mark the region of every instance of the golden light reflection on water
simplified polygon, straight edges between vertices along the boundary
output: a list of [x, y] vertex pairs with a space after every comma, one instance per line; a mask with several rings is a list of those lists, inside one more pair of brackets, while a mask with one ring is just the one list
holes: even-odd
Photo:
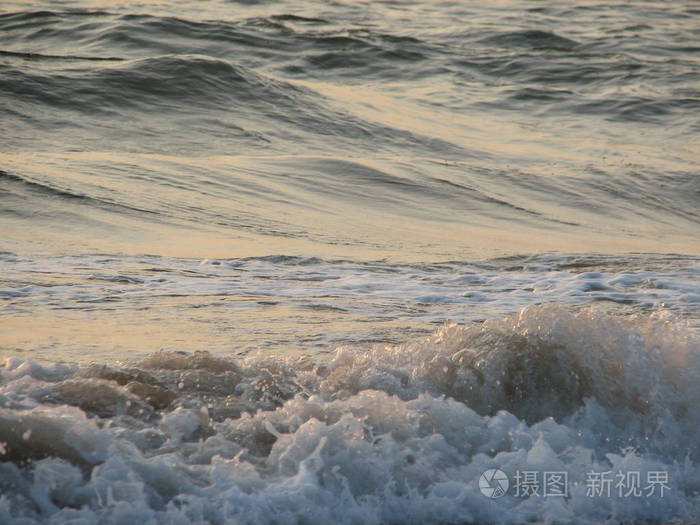
[[323, 307], [323, 299], [317, 300], [314, 308], [275, 303], [266, 297], [211, 297], [193, 296], [163, 298], [142, 307], [135, 305], [109, 307], [101, 306], [91, 310], [38, 308], [30, 312], [3, 315], [3, 321], [0, 325], [0, 358], [15, 355], [23, 357], [28, 353], [32, 358], [48, 361], [135, 361], [157, 350], [191, 351], [206, 350], [217, 353], [241, 356], [258, 351], [295, 356], [306, 355], [313, 346], [321, 353], [333, 350], [339, 343], [347, 346], [371, 344], [375, 342], [398, 342], [383, 332], [400, 332], [407, 337], [433, 332], [434, 326], [427, 323], [412, 323], [388, 317], [374, 320], [382, 329], [362, 331], [367, 317]]
[[[150, 254], [190, 257], [240, 257], [279, 254], [375, 260], [387, 257], [400, 261], [471, 260], [515, 253], [568, 252], [661, 252], [694, 253], [699, 249], [696, 223], [675, 216], [673, 229], [663, 217], [636, 216], [623, 209], [617, 218], [542, 191], [502, 194], [501, 181], [472, 172], [470, 182], [482, 198], [509, 202], [509, 207], [480, 210], [465, 202], [463, 211], [452, 211], [434, 202], [434, 208], [421, 208], [421, 202], [383, 200], [384, 195], [364, 204], [313, 190], [313, 170], [299, 181], [274, 174], [325, 161], [319, 157], [204, 157], [184, 159], [160, 155], [101, 153], [46, 154], [0, 156], [3, 165], [18, 172], [47, 174], [66, 188], [90, 186], [98, 179], [100, 186], [95, 192], [111, 196], [99, 205], [72, 198], [43, 198], [42, 210], [34, 210], [25, 216], [9, 216], [3, 219], [3, 243], [0, 248], [12, 251], [14, 245], [38, 253], [105, 253]], [[93, 174], [105, 166], [139, 162], [139, 168], [166, 173], [176, 165], [181, 172], [212, 172], [263, 188], [258, 193], [232, 201], [228, 195], [199, 195], [193, 190], [164, 187], [161, 180], [149, 185], [145, 176], [136, 195], [130, 178], [111, 175], [96, 179]], [[203, 224], [180, 214], [168, 217], [168, 211], [191, 208], [193, 218], [200, 212], [227, 213], [232, 208], [244, 223], [247, 217], [261, 216], [272, 225], [270, 235], [230, 223], [218, 225], [215, 218]], [[420, 169], [396, 159], [349, 158], [350, 166], [372, 169], [409, 183], [422, 177]], [[453, 173], [456, 181], [470, 171], [460, 163], [434, 161], [443, 178]], [[126, 214], [112, 195], [122, 196], [135, 209]], [[154, 203], [163, 205], [165, 212], [153, 215], [147, 212]], [[194, 182], [207, 183], [206, 175]], [[272, 205], [266, 199], [279, 195]], [[291, 234], [278, 229], [287, 225]], [[546, 168], [532, 167], [541, 173]], [[546, 223], [539, 218], [555, 219]]]
[[[344, 151], [330, 151], [328, 159], [318, 156], [212, 156], [205, 148], [198, 157], [118, 152], [41, 152], [0, 154], [0, 167], [40, 180], [47, 178], [69, 192], [94, 198], [97, 204], [70, 197], [40, 195], [28, 187], [23, 198], [36, 198], [41, 206], [17, 213], [3, 216], [0, 250], [55, 254], [78, 253], [143, 254], [200, 258], [231, 258], [280, 254], [363, 260], [419, 261], [474, 260], [504, 255], [550, 252], [620, 254], [630, 252], [700, 253], [697, 219], [674, 215], [674, 210], [662, 210], [656, 215], [642, 214], [632, 205], [603, 213], [573, 186], [568, 196], [520, 186], [503, 186], [503, 180], [472, 169], [468, 160], [457, 154], [396, 158], [368, 151], [361, 157], [348, 157]], [[454, 109], [462, 92], [474, 101], [499, 99], [477, 82], [448, 85], [437, 79], [422, 87], [394, 82], [389, 78], [359, 85], [279, 78], [266, 71], [267, 77], [309, 89], [356, 119], [454, 144], [482, 166], [498, 169], [514, 179], [527, 175], [545, 180], [567, 177], [574, 181], [589, 169], [609, 170], [613, 174], [648, 164], [658, 171], [684, 171], [698, 165], [697, 136], [674, 137], [672, 131], [629, 134], [630, 126], [588, 117], [582, 133], [562, 127], [558, 118], [540, 119], [526, 112], [502, 114]], [[33, 356], [53, 360], [55, 347], [72, 348], [62, 357], [74, 360], [86, 355], [112, 360], [166, 347], [186, 350], [247, 351], [263, 345], [276, 351], [294, 352], [294, 342], [328, 333], [358, 333], [358, 316], [262, 304], [234, 314], [235, 322], [228, 322], [231, 311], [211, 298], [166, 298], [145, 308], [80, 310], [40, 308], [30, 312], [4, 312], [0, 326], [0, 348], [6, 355], [32, 349]], [[422, 208], [424, 200], [386, 196], [359, 202], [314, 187], [313, 170], [327, 159], [389, 175], [396, 181], [411, 183], [423, 176], [468, 186], [484, 200], [494, 203], [492, 210], [466, 201], [462, 210], [433, 202], [433, 208]], [[231, 19], [276, 12], [277, 7], [215, 5], [207, 4], [207, 18]], [[409, 3], [378, 8], [396, 24], [418, 17]], [[229, 174], [242, 184], [236, 191], [205, 194], [199, 190], [225, 184]], [[172, 4], [142, 1], [140, 10], [172, 14]], [[198, 5], [179, 1], [183, 16], [199, 17]], [[647, 86], [626, 85], [626, 94], [645, 95]], [[111, 3], [111, 9], [133, 8], [133, 1]], [[424, 3], [419, 16], [440, 16]], [[442, 106], [420, 103], [437, 98], [449, 102]], [[370, 195], [375, 190], [359, 185], [352, 190]], [[103, 7], [104, 2], [83, 2], [79, 5]], [[400, 321], [384, 320], [384, 326], [400, 326]], [[490, 5], [515, 5], [519, 2], [498, 1]], [[602, 90], [599, 96], [614, 96], [619, 93]], [[124, 202], [135, 208], [125, 214]], [[428, 330], [428, 325], [405, 329]], [[244, 188], [257, 188], [245, 196]], [[438, 22], [432, 31], [444, 30]], [[296, 5], [299, 14], [308, 8]]]

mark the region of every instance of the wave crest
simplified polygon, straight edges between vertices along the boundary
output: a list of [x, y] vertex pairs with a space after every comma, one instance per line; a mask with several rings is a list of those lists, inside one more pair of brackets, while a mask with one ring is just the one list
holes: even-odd
[[[332, 514], [338, 523], [390, 523], [519, 522], [547, 511], [560, 523], [643, 520], [690, 518], [699, 445], [694, 433], [699, 422], [693, 403], [697, 399], [700, 346], [695, 333], [659, 313], [647, 318], [618, 318], [590, 309], [572, 313], [560, 306], [529, 307], [515, 316], [471, 326], [446, 325], [429, 338], [364, 350], [339, 349], [329, 361], [256, 356], [236, 361], [206, 353], [158, 352], [132, 365], [42, 365], [31, 360], [9, 359], [1, 372], [0, 427], [4, 478], [11, 498], [0, 501], [0, 517], [62, 520], [80, 517], [95, 520], [121, 515], [128, 506], [133, 515], [214, 523], [232, 520], [242, 523], [297, 521], [326, 524]], [[483, 498], [477, 486], [481, 472], [498, 467], [511, 476], [517, 470], [567, 471], [571, 480], [583, 480], [590, 470], [667, 471], [671, 477], [669, 494], [644, 500], [590, 499], [582, 483], [554, 508], [546, 498], [523, 500], [510, 493], [497, 502]]]

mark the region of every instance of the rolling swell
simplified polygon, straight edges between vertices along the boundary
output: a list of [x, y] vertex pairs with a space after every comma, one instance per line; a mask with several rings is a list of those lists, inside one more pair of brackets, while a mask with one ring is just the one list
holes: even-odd
[[[236, 16], [218, 20], [75, 9], [71, 10], [9, 13], [0, 17], [0, 25], [8, 34], [5, 57], [29, 60], [74, 60], [125, 59], [115, 68], [68, 69], [64, 74], [41, 71], [22, 79], [14, 68], [2, 72], [10, 81], [0, 87], [21, 100], [22, 94], [57, 105], [64, 101], [75, 110], [117, 116], [145, 100], [139, 110], [190, 114], [203, 108], [231, 110], [230, 105], [265, 100], [284, 109], [279, 112], [255, 105], [241, 117], [237, 107], [228, 118], [213, 115], [204, 131], [224, 138], [229, 131], [245, 145], [240, 149], [265, 148], [267, 141], [277, 142], [285, 131], [294, 140], [307, 140], [306, 130], [349, 139], [346, 144], [380, 138], [362, 116], [339, 113], [334, 100], [321, 100], [318, 95], [299, 94], [300, 87], [282, 79], [323, 80], [355, 83], [353, 79], [407, 81], [420, 85], [434, 78], [446, 83], [449, 92], [460, 86], [449, 87], [456, 77], [470, 83], [476, 74], [490, 89], [475, 100], [433, 89], [430, 97], [419, 96], [420, 103], [489, 112], [506, 110], [553, 117], [565, 128], [582, 115], [623, 123], [632, 122], [667, 126], [670, 119], [686, 126], [686, 116], [697, 108], [697, 97], [685, 87], [697, 79], [686, 60], [673, 58], [677, 47], [657, 43], [667, 28], [614, 21], [602, 36], [593, 37], [570, 27], [546, 31], [527, 27], [510, 31], [480, 29], [448, 34], [450, 38], [417, 31], [387, 31], [367, 24], [343, 24], [328, 11], [322, 16], [281, 12], [263, 16]], [[411, 130], [390, 127], [379, 134], [399, 138], [389, 149], [419, 147], [425, 152], [432, 146]], [[578, 9], [556, 8], [532, 12], [557, 27], [556, 17], [578, 16]], [[259, 130], [261, 119], [273, 119], [304, 130]], [[657, 97], [640, 96], [634, 91], [641, 80], [653, 84], [659, 93]], [[148, 136], [163, 133], [166, 125], [139, 123]], [[665, 81], [671, 74], [685, 77], [678, 87]], [[622, 91], [611, 96], [606, 92], [614, 85]], [[663, 55], [663, 60], [648, 59], [649, 53]], [[654, 45], [645, 47], [640, 32]], [[509, 79], [509, 86], [498, 90], [503, 79]], [[162, 108], [152, 98], [163, 97]], [[250, 83], [244, 87], [240, 74]]]
[[[4, 27], [14, 39], [10, 38], [10, 43], [17, 45], [27, 38], [27, 30], [41, 31], [40, 45], [67, 49], [74, 48], [113, 53], [115, 49], [120, 49], [131, 58], [167, 54], [197, 54], [232, 60], [239, 55], [276, 62], [287, 70], [297, 69], [310, 74], [315, 68], [320, 74], [325, 69], [347, 68], [364, 69], [363, 74], [369, 74], [376, 68], [377, 74], [383, 69], [398, 73], [403, 69], [392, 64], [395, 60], [413, 62], [427, 58], [434, 49], [429, 43], [408, 35], [396, 35], [363, 28], [346, 29], [326, 19], [284, 14], [219, 21], [202, 21], [142, 14], [121, 15], [103, 12], [68, 11], [63, 13], [47, 12], [16, 13], [0, 18], [0, 27]], [[96, 18], [91, 22], [85, 22], [85, 18]]]
[[524, 31], [510, 32], [488, 37], [482, 41], [489, 44], [493, 44], [510, 47], [529, 47], [534, 49], [543, 50], [570, 51], [576, 49], [579, 43], [567, 38], [557, 35], [557, 34], [539, 30], [526, 30]]
[[0, 209], [1, 212], [22, 212], [30, 215], [44, 209], [45, 201], [53, 202], [57, 199], [73, 200], [84, 206], [112, 210], [123, 214], [130, 215], [134, 213], [150, 215], [157, 215], [156, 211], [144, 208], [139, 208], [126, 203], [120, 203], [107, 197], [97, 197], [52, 185], [53, 184], [25, 178], [15, 174], [0, 170], [0, 191], [15, 198], [19, 197], [22, 201], [17, 208], [7, 207]]
[[[152, 218], [182, 221], [213, 231], [222, 226], [235, 231], [251, 231], [268, 236], [288, 235], [300, 238], [327, 239], [317, 225], [330, 219], [339, 209], [362, 213], [380, 211], [392, 218], [440, 224], [481, 224], [502, 225], [514, 222], [552, 231], [573, 231], [604, 226], [606, 221], [633, 217], [651, 224], [672, 224], [679, 231], [693, 231], [700, 220], [694, 206], [699, 192], [692, 172], [682, 170], [659, 174], [644, 166], [631, 166], [613, 178], [610, 169], [587, 167], [585, 180], [577, 174], [548, 177], [531, 170], [472, 169], [467, 163], [448, 167], [428, 177], [426, 169], [435, 163], [421, 159], [413, 164], [306, 155], [246, 158], [222, 157], [214, 164], [205, 159], [125, 154], [117, 158], [53, 154], [36, 159], [33, 166], [9, 163], [6, 172], [9, 192], [27, 193], [17, 184], [31, 185], [29, 195], [41, 200], [57, 197], [80, 198], [83, 213], [91, 207], [106, 208], [125, 217], [147, 210]], [[336, 241], [348, 242], [349, 228], [336, 231]], [[93, 177], [106, 170], [113, 172], [96, 186]], [[139, 195], [133, 195], [124, 179], [142, 189]], [[5, 209], [18, 209], [28, 204], [6, 203]], [[37, 164], [49, 166], [52, 175], [47, 176]], [[309, 220], [303, 223], [294, 219], [298, 216]], [[29, 208], [41, 209], [39, 201]], [[27, 174], [21, 178], [10, 173]]]
[[303, 90], [288, 84], [267, 79], [241, 66], [236, 66], [226, 61], [204, 56], [189, 55], [185, 56], [175, 55], [133, 60], [113, 66], [87, 70], [79, 68], [69, 70], [63, 75], [33, 74], [22, 78], [17, 68], [9, 71], [14, 73], [14, 78], [6, 79], [2, 86], [7, 91], [13, 90], [15, 95], [43, 101], [50, 95], [46, 103], [75, 109], [89, 114], [105, 107], [115, 109], [135, 107], [147, 111], [151, 109], [159, 110], [157, 100], [164, 104], [187, 103], [205, 108], [220, 108], [222, 104], [243, 103], [260, 99], [269, 100], [270, 105], [282, 104], [291, 105], [295, 95], [300, 96]]
[[[452, 156], [460, 149], [450, 143], [366, 120], [338, 109], [326, 98], [308, 88], [260, 74], [242, 65], [207, 56], [191, 55], [169, 55], [158, 57], [121, 61], [101, 67], [74, 67], [61, 70], [29, 69], [10, 64], [0, 65], [3, 75], [0, 88], [15, 100], [58, 109], [66, 113], [42, 117], [49, 128], [59, 123], [83, 127], [104, 127], [103, 116], [130, 122], [133, 133], [112, 135], [121, 147], [157, 150], [164, 140], [174, 141], [180, 133], [191, 140], [192, 134], [181, 126], [188, 126], [196, 116], [205, 127], [201, 131], [244, 141], [241, 146], [229, 141], [229, 148], [249, 151], [250, 146], [269, 150], [270, 145], [278, 151], [290, 150], [289, 138], [321, 146], [327, 136], [345, 142], [349, 148], [360, 148], [370, 142], [389, 151], [412, 146], [425, 154], [432, 153], [437, 144]], [[177, 124], [153, 117], [164, 112]], [[150, 137], [148, 143], [140, 139], [139, 133]], [[23, 114], [29, 117], [32, 111], [24, 109]], [[159, 144], [154, 148], [148, 146], [154, 142]]]

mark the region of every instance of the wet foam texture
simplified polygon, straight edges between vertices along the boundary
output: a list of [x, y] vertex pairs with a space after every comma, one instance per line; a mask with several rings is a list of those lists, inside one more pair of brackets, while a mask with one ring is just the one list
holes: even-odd
[[[0, 466], [0, 523], [309, 523], [375, 524], [442, 523], [589, 523], [692, 522], [699, 518], [700, 446], [696, 433], [700, 419], [695, 403], [699, 396], [700, 344], [696, 332], [663, 312], [637, 317], [616, 317], [592, 308], [572, 313], [560, 306], [529, 307], [514, 315], [469, 326], [445, 325], [431, 336], [397, 345], [339, 349], [328, 359], [256, 356], [235, 360], [206, 353], [158, 352], [137, 363], [65, 365], [10, 358], [1, 371], [0, 426], [3, 460]], [[479, 491], [479, 477], [487, 469], [501, 469], [512, 481], [520, 471], [567, 472], [569, 482], [567, 498], [525, 497], [511, 489], [502, 498], [490, 499]], [[631, 498], [617, 492], [593, 498], [586, 483], [589, 472], [636, 472], [642, 477], [664, 472], [666, 489]]]

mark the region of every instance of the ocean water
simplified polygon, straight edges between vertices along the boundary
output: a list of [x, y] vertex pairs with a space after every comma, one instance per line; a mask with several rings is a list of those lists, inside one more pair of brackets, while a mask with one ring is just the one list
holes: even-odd
[[0, 524], [20, 524], [505, 524], [683, 524], [700, 522], [700, 116], [700, 2], [522, 1], [117, 0], [5, 1], [0, 6], [0, 358]]

